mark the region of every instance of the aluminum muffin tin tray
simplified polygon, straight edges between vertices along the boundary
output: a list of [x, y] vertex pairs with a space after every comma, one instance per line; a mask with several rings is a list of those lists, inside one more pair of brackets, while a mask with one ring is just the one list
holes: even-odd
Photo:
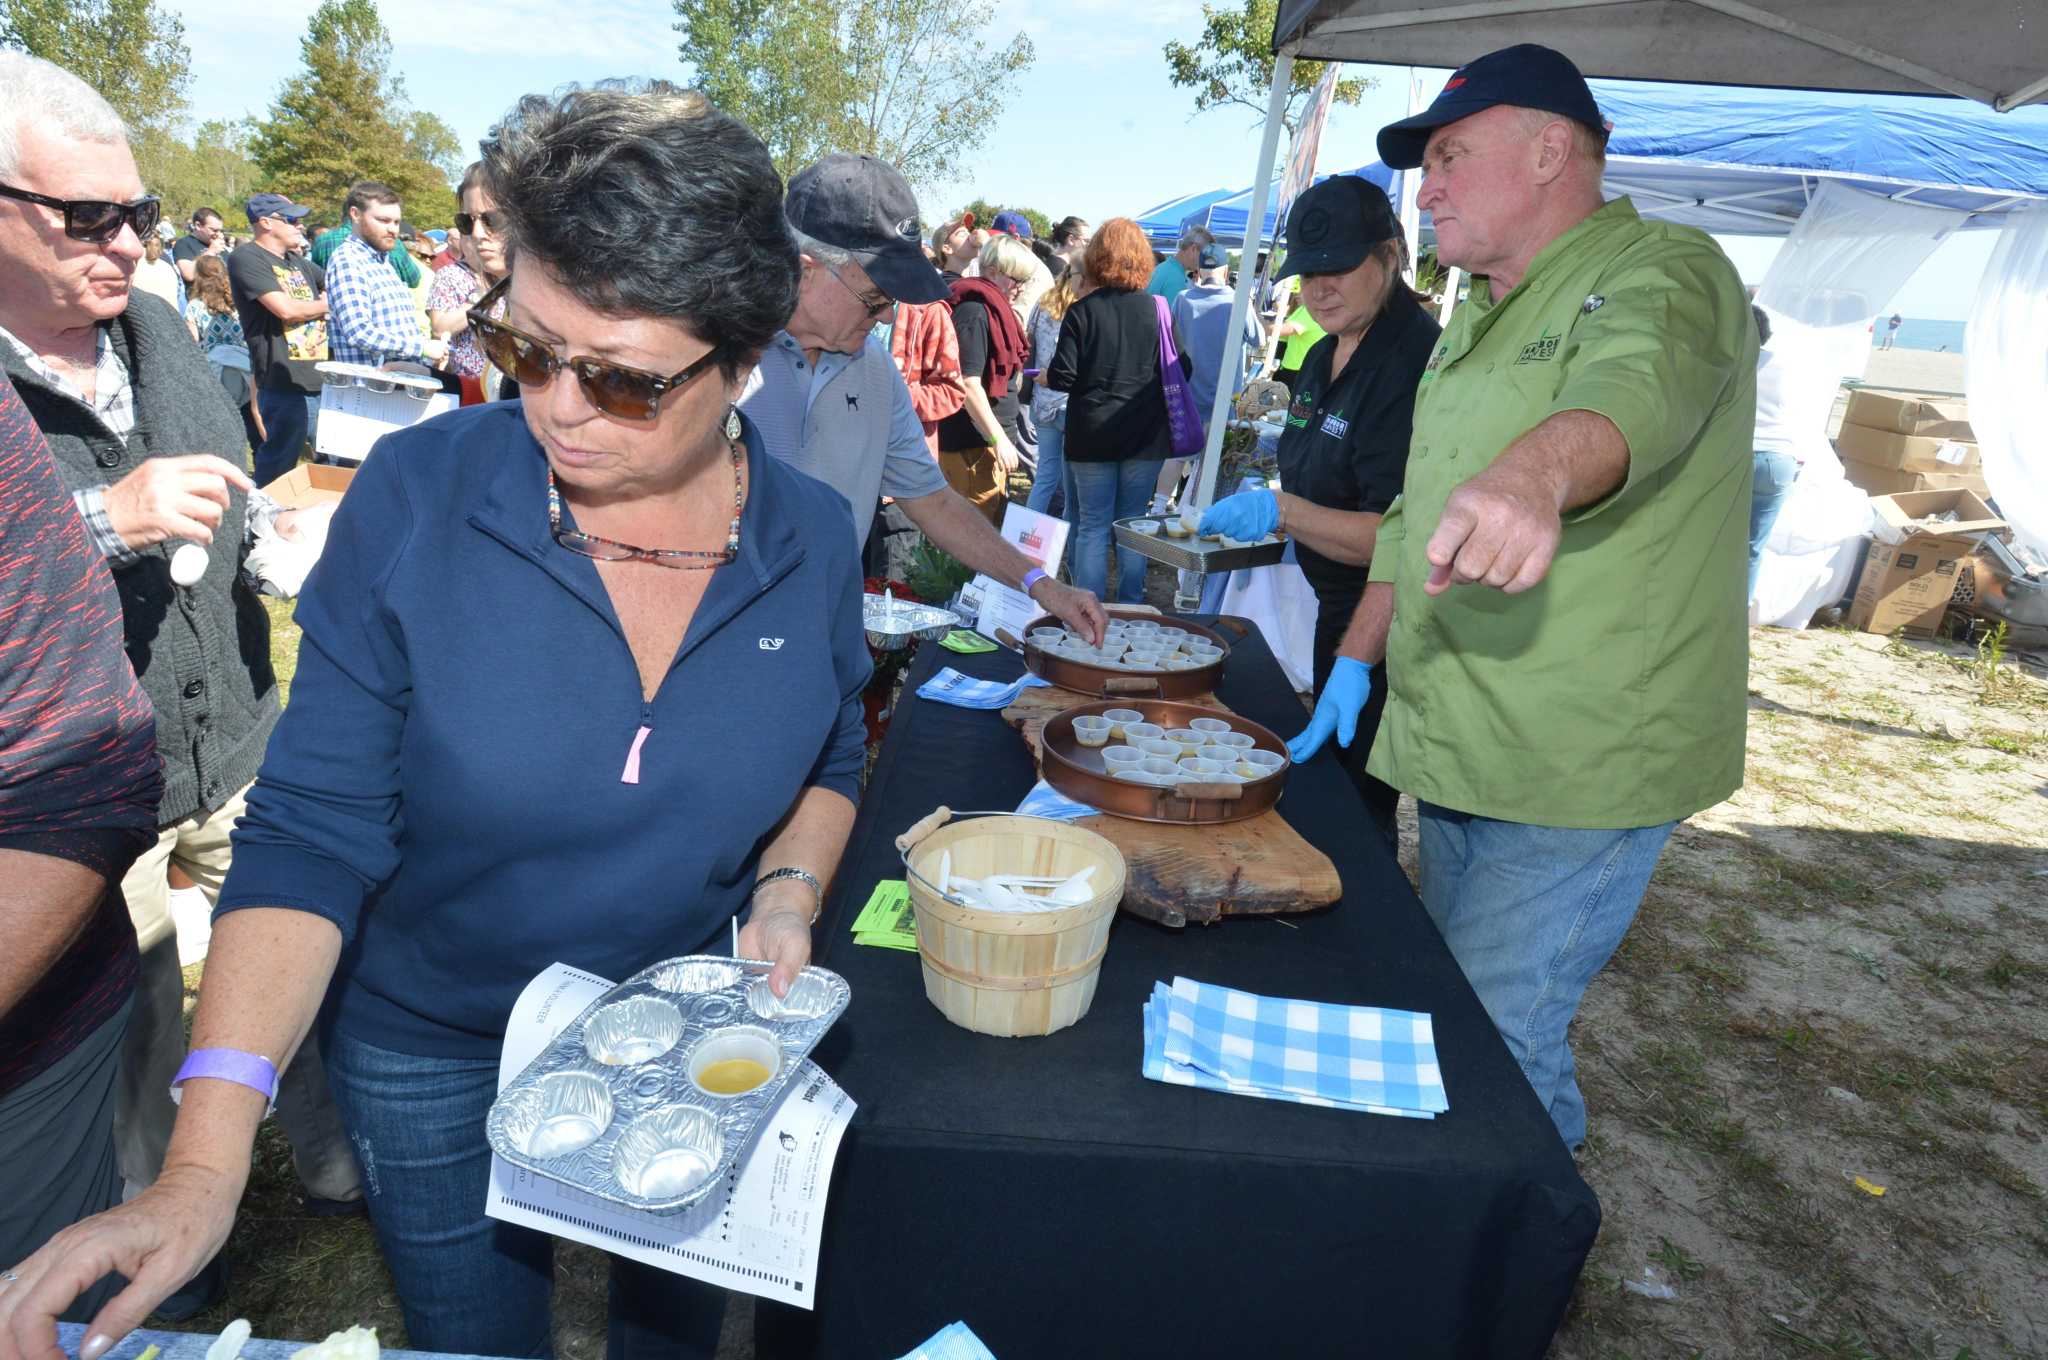
[[[596, 999], [505, 1087], [489, 1112], [485, 1133], [495, 1153], [514, 1164], [621, 1206], [659, 1212], [682, 1211], [709, 1196], [745, 1152], [808, 1053], [847, 1007], [851, 992], [843, 977], [822, 968], [808, 967], [779, 1001], [769, 987], [770, 964], [717, 956], [687, 956], [654, 964]], [[733, 1095], [706, 1089], [722, 1074], [747, 1073], [749, 1061], [769, 1070], [768, 1080]]]

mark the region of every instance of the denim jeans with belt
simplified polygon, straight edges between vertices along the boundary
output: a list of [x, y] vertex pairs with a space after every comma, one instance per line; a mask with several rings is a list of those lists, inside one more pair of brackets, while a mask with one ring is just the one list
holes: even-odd
[[1420, 802], [1420, 875], [1422, 903], [1568, 1146], [1576, 1150], [1586, 1138], [1586, 1114], [1566, 1033], [1587, 987], [1618, 946], [1637, 912], [1644, 890], [1675, 822], [1640, 828], [1605, 830], [1553, 828], [1487, 819]]
[[[484, 1217], [491, 1158], [483, 1127], [497, 1090], [497, 1060], [415, 1056], [384, 1050], [336, 1031], [326, 1050], [329, 1081], [360, 1161], [370, 1219], [398, 1292], [411, 1345], [415, 1350], [512, 1357], [551, 1357], [552, 1237]], [[611, 1259], [607, 1355], [613, 1360], [713, 1360], [722, 1320], [723, 1290], [622, 1258]]]

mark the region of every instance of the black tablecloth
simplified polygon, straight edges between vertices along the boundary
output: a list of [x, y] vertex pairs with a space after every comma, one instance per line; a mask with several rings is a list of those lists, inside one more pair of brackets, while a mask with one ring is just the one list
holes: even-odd
[[[760, 1354], [898, 1357], [948, 1321], [964, 1318], [1002, 1360], [1057, 1356], [1541, 1356], [1562, 1314], [1599, 1223], [1599, 1206], [1388, 852], [1369, 831], [1358, 795], [1327, 753], [1293, 772], [1279, 812], [1337, 864], [1346, 892], [1334, 909], [1285, 919], [1243, 918], [1177, 931], [1124, 915], [1115, 923], [1090, 1014], [1053, 1036], [1003, 1040], [954, 1027], [925, 999], [916, 955], [852, 944], [849, 925], [879, 879], [904, 877], [892, 838], [940, 803], [959, 809], [1014, 808], [1035, 778], [1024, 743], [999, 715], [918, 700], [912, 691], [942, 663], [983, 678], [1014, 678], [1021, 663], [1007, 652], [965, 657], [931, 646], [913, 664], [818, 934], [818, 960], [849, 979], [854, 1001], [815, 1056], [860, 1103], [842, 1149], [829, 1204], [815, 1315], [761, 1305]], [[1431, 1012], [1451, 1109], [1432, 1121], [1343, 1112], [1169, 1086], [1142, 1078], [1140, 1008], [1155, 984], [1178, 975], [1275, 995]], [[1219, 697], [1246, 717], [1291, 736], [1305, 715], [1257, 631], [1235, 647]]]

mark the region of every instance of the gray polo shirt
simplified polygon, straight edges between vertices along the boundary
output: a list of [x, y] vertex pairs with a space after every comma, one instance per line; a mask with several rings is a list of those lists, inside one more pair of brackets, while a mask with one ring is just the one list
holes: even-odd
[[947, 482], [928, 448], [907, 387], [887, 349], [870, 334], [858, 355], [824, 351], [816, 365], [809, 363], [800, 345], [786, 332], [778, 332], [747, 382], [738, 405], [759, 429], [766, 449], [780, 460], [834, 487], [848, 502], [858, 542], [864, 545], [879, 498], [913, 499], [946, 489]]

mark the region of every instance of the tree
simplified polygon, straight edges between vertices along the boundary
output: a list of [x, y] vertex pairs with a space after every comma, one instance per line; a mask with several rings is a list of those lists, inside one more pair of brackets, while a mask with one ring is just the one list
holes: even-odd
[[164, 220], [176, 223], [188, 220], [191, 213], [201, 206], [213, 207], [232, 228], [239, 229], [238, 212], [247, 197], [258, 190], [259, 172], [247, 149], [252, 128], [250, 122], [214, 120], [202, 123], [189, 144], [165, 133], [145, 133], [134, 148], [145, 184], [163, 200]]
[[838, 40], [839, 0], [676, 0], [680, 60], [693, 69], [696, 86], [720, 109], [742, 120], [761, 138], [785, 180], [836, 146], [850, 87]]
[[930, 183], [954, 172], [962, 156], [981, 144], [990, 132], [1017, 77], [1036, 57], [1030, 40], [1020, 33], [994, 51], [983, 35], [989, 21], [981, 12], [968, 17], [946, 0], [675, 0], [680, 57], [697, 85], [715, 105], [746, 122], [764, 142], [785, 178], [832, 150], [872, 154], [894, 165], [913, 183]]
[[[1229, 105], [1245, 106], [1263, 116], [1269, 101], [1275, 58], [1270, 47], [1277, 19], [1277, 0], [1242, 0], [1241, 8], [1219, 10], [1203, 4], [1203, 34], [1193, 46], [1170, 40], [1163, 50], [1174, 86], [1194, 89], [1197, 113]], [[1290, 139], [1325, 68], [1325, 63], [1296, 61], [1292, 69], [1289, 96], [1281, 119]], [[1355, 105], [1376, 82], [1368, 78], [1338, 79], [1333, 95], [1336, 103]]]
[[301, 48], [305, 69], [284, 84], [267, 118], [256, 125], [250, 149], [267, 187], [314, 208], [320, 220], [336, 220], [349, 187], [362, 180], [383, 180], [401, 195], [408, 221], [444, 224], [456, 210], [448, 170], [460, 155], [459, 142], [439, 117], [410, 109], [402, 81], [389, 73], [391, 44], [373, 0], [325, 0], [311, 17]]
[[106, 98], [135, 134], [167, 132], [178, 125], [184, 109], [190, 61], [181, 19], [158, 9], [154, 0], [0, 0], [0, 46], [15, 48], [43, 58], [79, 76]]
[[1021, 31], [995, 51], [983, 37], [991, 10], [942, 0], [866, 0], [853, 6], [845, 40], [853, 102], [849, 105], [842, 149], [874, 155], [894, 165], [913, 183], [927, 183], [952, 177], [964, 156], [986, 139], [1003, 110], [1015, 82], [1035, 59], [1035, 47]]
[[[1006, 211], [1012, 211], [1022, 214], [1031, 225], [1034, 237], [1043, 238], [1050, 232], [1053, 219], [1038, 210], [1020, 205], [1007, 207], [994, 204], [983, 198], [977, 198], [960, 211], [974, 213], [977, 225], [986, 229], [992, 224], [997, 214]], [[957, 219], [960, 214], [955, 212], [948, 220]]]

